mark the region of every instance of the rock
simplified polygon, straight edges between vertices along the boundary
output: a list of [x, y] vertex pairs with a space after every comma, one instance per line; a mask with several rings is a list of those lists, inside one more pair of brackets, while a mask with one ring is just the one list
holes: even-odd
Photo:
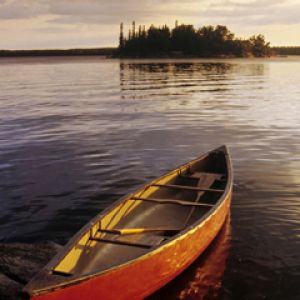
[[0, 300], [5, 299], [17, 299], [17, 296], [20, 292], [23, 286], [53, 257], [62, 246], [59, 245], [53, 242], [45, 242], [41, 243], [32, 244], [14, 243], [0, 243]]
[[22, 284], [19, 283], [8, 277], [4, 274], [0, 273], [0, 299], [3, 300], [13, 300], [18, 299], [18, 294], [22, 287]]

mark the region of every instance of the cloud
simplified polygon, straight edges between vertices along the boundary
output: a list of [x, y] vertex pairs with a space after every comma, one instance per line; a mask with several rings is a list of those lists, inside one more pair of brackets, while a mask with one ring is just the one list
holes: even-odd
[[[117, 41], [119, 23], [123, 21], [127, 29], [131, 24], [134, 19], [138, 24], [153, 25], [167, 24], [171, 27], [177, 19], [180, 23], [193, 24], [197, 27], [209, 24], [215, 25], [220, 24], [226, 25], [240, 36], [245, 36], [254, 31], [264, 33], [267, 28], [274, 25], [291, 26], [300, 26], [300, 20], [299, 16], [300, 6], [299, 0], [174, 0], [124, 0], [120, 1], [112, 0], [0, 0], [0, 32], [3, 43], [12, 40], [11, 36], [17, 36], [26, 33], [26, 40], [28, 44], [38, 39], [50, 39], [55, 35], [67, 39], [68, 35], [74, 35], [73, 46], [76, 41], [75, 35], [82, 34], [78, 39], [78, 46], [82, 43], [90, 44], [93, 36], [103, 37], [103, 41]], [[37, 32], [44, 33], [40, 37]], [[13, 46], [17, 42], [12, 42]], [[57, 37], [56, 41], [61, 40]]]
[[3, 0], [1, 1], [0, 2], [0, 19], [27, 19], [40, 16], [41, 15], [45, 14], [46, 11], [47, 13], [47, 2], [43, 0], [42, 1], [26, 0]]
[[299, 4], [291, 0], [256, 0], [250, 1], [242, 0], [238, 1], [228, 0], [189, 0], [185, 1], [173, 0], [166, 0], [162, 1], [156, 0], [125, 0], [121, 1], [103, 0], [23, 0], [0, 0], [0, 19], [30, 19], [45, 15], [52, 16], [51, 22], [62, 24], [117, 24], [122, 21], [127, 22], [134, 20], [141, 23], [158, 22], [167, 22], [172, 19], [179, 19], [201, 20], [224, 23], [251, 25], [261, 25], [272, 24], [279, 22], [286, 24], [295, 24], [300, 23], [300, 18], [296, 16], [295, 12], [299, 11]]
[[[125, 15], [123, 14], [130, 14], [131, 16], [151, 10], [151, 9], [156, 1], [152, 0], [136, 1], [138, 0], [125, 0], [118, 2], [115, 1], [101, 0], [38, 0], [40, 1], [33, 0], [0, 0], [0, 18], [5, 19], [12, 19], [29, 18], [44, 15], [49, 15], [60, 16], [62, 19], [64, 16], [71, 17], [81, 17], [81, 20], [85, 18], [94, 17], [113, 17], [117, 16], [120, 17]], [[157, 2], [156, 7], [160, 5]]]
[[[79, 0], [74, 1], [52, 1], [49, 5], [49, 12], [57, 17], [55, 21], [68, 24], [75, 23], [81, 23], [110, 24], [118, 24], [122, 21], [126, 23], [134, 20], [141, 23], [155, 22], [162, 17], [166, 19], [168, 15], [176, 13], [181, 15], [186, 10], [180, 1], [168, 0], [163, 1], [153, 0], [145, 0], [141, 1], [137, 0], [109, 1], [105, 1], [89, 0], [84, 2]], [[191, 3], [195, 3], [195, 0], [187, 0]]]
[[300, 10], [300, 4], [295, 4], [287, 0], [258, 0], [254, 1], [240, 2], [227, 1], [225, 7], [220, 4], [212, 4], [206, 13], [206, 18], [212, 20], [214, 19], [223, 22], [233, 24], [239, 24], [243, 26], [255, 26], [279, 24], [300, 24], [299, 12]]

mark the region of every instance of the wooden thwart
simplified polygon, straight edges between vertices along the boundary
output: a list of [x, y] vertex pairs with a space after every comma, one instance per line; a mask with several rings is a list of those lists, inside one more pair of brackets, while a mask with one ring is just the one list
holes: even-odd
[[211, 192], [222, 193], [225, 191], [221, 189], [214, 189], [202, 187], [196, 187], [181, 185], [162, 184], [152, 184], [152, 186], [165, 187], [165, 188], [182, 189], [196, 191], [202, 191]]
[[118, 240], [114, 239], [115, 240], [110, 239], [94, 237], [91, 237], [90, 240], [95, 241], [107, 243], [122, 245], [138, 247], [143, 248], [150, 248], [154, 246], [150, 244], [138, 243], [127, 241], [122, 240]]
[[166, 199], [150, 198], [136, 197], [132, 197], [128, 200], [137, 200], [153, 202], [161, 204], [173, 204], [187, 206], [198, 206], [211, 207], [215, 206], [213, 204], [201, 203], [193, 202], [189, 201], [185, 201], [176, 199]]
[[161, 228], [126, 228], [122, 229], [99, 229], [98, 231], [100, 232], [113, 234], [124, 235], [138, 234], [152, 232], [178, 232], [181, 230], [179, 229]]

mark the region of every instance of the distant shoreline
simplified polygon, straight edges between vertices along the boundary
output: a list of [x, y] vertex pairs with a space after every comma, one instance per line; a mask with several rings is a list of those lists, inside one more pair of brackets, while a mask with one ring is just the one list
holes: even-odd
[[61, 49], [56, 49], [34, 50], [0, 50], [0, 57], [36, 57], [59, 56], [113, 56], [117, 53], [117, 48], [113, 47], [108, 47], [106, 48], [95, 48]]
[[[239, 58], [234, 56], [228, 56], [224, 55], [203, 57], [199, 56], [175, 55], [168, 55], [164, 54], [152, 56], [137, 57], [128, 55], [118, 55], [118, 47], [107, 47], [105, 48], [88, 48], [66, 49], [56, 49], [34, 50], [0, 50], [0, 57], [37, 57], [60, 56], [102, 56], [111, 58], [138, 59], [144, 58], [147, 59], [163, 58], [168, 59], [177, 58], [181, 59], [186, 58], [208, 58], [212, 59], [214, 58], [218, 59]], [[300, 47], [272, 47], [271, 49], [275, 52], [275, 56], [300, 55]]]

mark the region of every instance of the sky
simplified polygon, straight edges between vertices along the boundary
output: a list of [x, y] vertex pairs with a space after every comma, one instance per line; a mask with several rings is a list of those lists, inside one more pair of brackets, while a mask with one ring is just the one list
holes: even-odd
[[167, 0], [40, 0], [0, 0], [0, 49], [16, 49], [79, 48], [114, 46], [118, 45], [119, 28], [120, 22], [124, 22], [126, 33], [134, 19], [138, 25], [161, 25], [166, 24], [172, 28], [176, 20], [180, 23], [192, 24], [197, 28], [206, 25], [226, 25], [237, 37], [246, 38], [259, 33], [265, 35], [267, 41], [270, 41], [272, 46], [300, 46], [300, 0]]

